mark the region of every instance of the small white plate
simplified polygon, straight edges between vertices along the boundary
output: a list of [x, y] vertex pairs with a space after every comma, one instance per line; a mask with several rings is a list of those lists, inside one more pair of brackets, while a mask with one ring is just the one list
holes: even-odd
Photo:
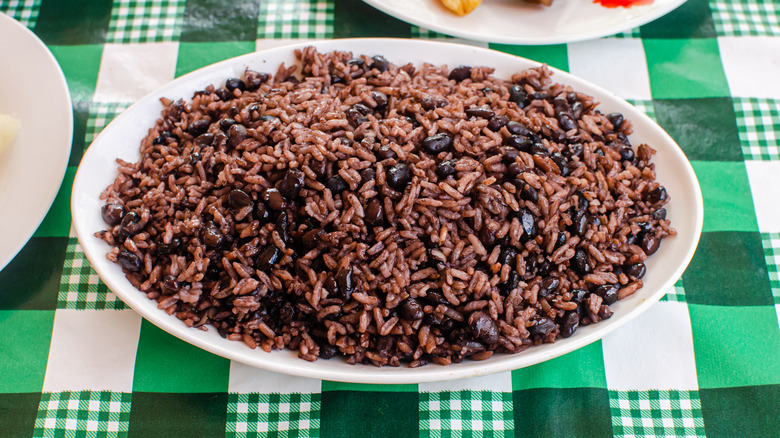
[[58, 191], [67, 168], [71, 147], [73, 124], [72, 108], [68, 86], [59, 65], [49, 50], [35, 34], [12, 18], [0, 12], [0, 113], [9, 114], [20, 120], [20, 129], [16, 137], [0, 156], [0, 245], [0, 271], [15, 256], [36, 230], [48, 211]]
[[485, 0], [471, 13], [465, 16], [458, 16], [444, 7], [439, 0], [364, 0], [365, 2], [390, 15], [413, 24], [445, 34], [473, 40], [498, 43], [532, 45], [569, 43], [608, 36], [625, 31], [657, 19], [681, 5], [687, 0], [654, 0], [651, 4], [628, 7], [607, 8], [588, 0], [555, 0], [550, 7], [518, 0]]
[[134, 162], [138, 159], [140, 142], [159, 115], [162, 108], [159, 97], [186, 98], [210, 84], [222, 83], [228, 77], [240, 76], [247, 67], [259, 71], [275, 72], [280, 63], [295, 64], [293, 50], [313, 43], [320, 51], [345, 50], [358, 54], [383, 54], [389, 61], [399, 64], [409, 62], [457, 65], [466, 60], [472, 65], [496, 67], [496, 77], [508, 78], [514, 73], [540, 64], [529, 60], [486, 49], [463, 45], [416, 40], [384, 39], [347, 39], [300, 44], [249, 54], [206, 67], [175, 80], [137, 102], [107, 126], [86, 152], [75, 178], [71, 203], [74, 228], [86, 255], [102, 279], [122, 300], [155, 325], [184, 340], [218, 355], [272, 371], [320, 379], [366, 383], [411, 383], [477, 376], [524, 367], [556, 357], [596, 341], [641, 313], [664, 295], [681, 275], [694, 253], [702, 227], [702, 198], [698, 183], [689, 162], [674, 141], [654, 122], [635, 108], [611, 93], [567, 73], [555, 70], [554, 80], [596, 97], [605, 112], [621, 111], [634, 125], [634, 133], [630, 138], [633, 144], [647, 143], [658, 151], [655, 158], [658, 180], [666, 186], [672, 200], [668, 207], [668, 217], [678, 232], [677, 236], [665, 240], [656, 254], [648, 260], [644, 288], [613, 306], [614, 316], [609, 320], [580, 328], [572, 337], [536, 347], [515, 355], [499, 354], [482, 362], [472, 361], [446, 366], [430, 365], [414, 369], [352, 365], [340, 360], [320, 360], [311, 363], [297, 358], [297, 353], [288, 350], [269, 353], [251, 349], [243, 343], [222, 339], [213, 328], [206, 332], [186, 327], [184, 323], [157, 308], [157, 304], [131, 285], [117, 264], [109, 262], [105, 255], [111, 248], [93, 234], [106, 228], [101, 218], [99, 194], [116, 178], [116, 158]]

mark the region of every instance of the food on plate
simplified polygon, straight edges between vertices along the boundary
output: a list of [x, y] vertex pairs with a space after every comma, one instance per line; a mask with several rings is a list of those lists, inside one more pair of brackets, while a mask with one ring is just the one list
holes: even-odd
[[480, 5], [482, 0], [440, 0], [445, 7], [459, 15], [466, 15], [473, 11], [476, 7]]
[[[441, 0], [443, 5], [450, 10], [461, 16], [471, 13], [475, 8], [481, 4], [482, 0]], [[532, 3], [537, 3], [549, 6], [552, 4], [553, 0], [524, 0], [525, 2]]]
[[5, 149], [15, 137], [20, 127], [20, 123], [19, 120], [9, 115], [0, 114], [0, 154], [2, 154]]
[[162, 114], [140, 144], [140, 158], [134, 163], [118, 160], [118, 177], [101, 195], [107, 229], [95, 234], [112, 246], [106, 257], [120, 265], [131, 284], [190, 327], [216, 329], [221, 336], [267, 350], [290, 348], [306, 361], [341, 356], [349, 363], [416, 366], [488, 359], [495, 353], [517, 353], [532, 346], [574, 336], [579, 327], [612, 317], [611, 305], [642, 287], [646, 258], [656, 252], [665, 237], [676, 234], [665, 214], [670, 195], [655, 178], [654, 150], [646, 144], [630, 145], [631, 123], [619, 113], [601, 114], [593, 98], [554, 81], [546, 65], [522, 71], [505, 80], [492, 76], [493, 68], [476, 66], [395, 65], [382, 56], [355, 56], [347, 52], [320, 53], [311, 47], [296, 52], [300, 65], [279, 67], [275, 75], [247, 70], [243, 75], [195, 92], [190, 100], [164, 100]]

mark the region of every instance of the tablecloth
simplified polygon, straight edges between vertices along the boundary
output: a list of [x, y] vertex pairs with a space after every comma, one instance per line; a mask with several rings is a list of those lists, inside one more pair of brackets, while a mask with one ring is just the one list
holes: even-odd
[[[529, 437], [668, 436], [751, 437], [780, 435], [780, 279], [780, 2], [767, 0], [690, 0], [663, 18], [619, 35], [586, 42], [547, 46], [513, 46], [452, 39], [397, 20], [357, 0], [99, 0], [0, 0], [0, 9], [30, 28], [46, 43], [62, 67], [71, 91], [75, 119], [72, 152], [63, 185], [46, 219], [15, 259], [0, 272], [0, 436], [140, 436], [323, 436], [506, 436]], [[670, 133], [690, 159], [701, 184], [705, 206], [704, 231], [695, 256], [679, 282], [645, 314], [599, 342], [535, 366], [479, 378], [414, 385], [358, 385], [299, 378], [265, 372], [207, 353], [168, 335], [130, 310], [101, 282], [85, 258], [70, 228], [69, 200], [73, 177], [85, 148], [115, 115], [152, 89], [194, 69], [230, 57], [294, 41], [365, 36], [442, 39], [484, 46], [544, 62], [604, 86], [639, 107]]]

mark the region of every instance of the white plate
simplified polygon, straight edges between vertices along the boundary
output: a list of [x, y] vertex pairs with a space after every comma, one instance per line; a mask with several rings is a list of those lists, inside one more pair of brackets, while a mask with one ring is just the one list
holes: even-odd
[[[667, 292], [681, 275], [693, 255], [702, 227], [702, 197], [693, 170], [681, 150], [661, 128], [636, 109], [609, 92], [566, 73], [555, 70], [554, 79], [597, 97], [605, 112], [620, 111], [633, 122], [635, 132], [631, 137], [632, 143], [646, 142], [658, 150], [656, 157], [658, 179], [665, 185], [672, 198], [667, 213], [678, 233], [676, 237], [665, 240], [658, 253], [648, 261], [644, 289], [614, 305], [615, 316], [606, 321], [581, 328], [570, 338], [532, 348], [515, 356], [502, 354], [481, 362], [470, 361], [448, 366], [429, 365], [417, 369], [349, 365], [340, 360], [321, 360], [311, 363], [298, 359], [296, 352], [251, 350], [244, 343], [222, 339], [213, 328], [207, 332], [188, 328], [179, 320], [158, 309], [156, 303], [134, 288], [124, 276], [119, 266], [108, 261], [105, 255], [111, 247], [94, 237], [94, 233], [105, 228], [100, 213], [102, 203], [98, 195], [116, 178], [116, 157], [133, 162], [138, 160], [140, 142], [159, 115], [161, 108], [159, 97], [188, 97], [209, 84], [224, 82], [226, 78], [241, 75], [246, 68], [274, 72], [281, 62], [294, 63], [293, 49], [307, 44], [299, 44], [246, 55], [210, 66], [181, 77], [142, 99], [117, 117], [100, 135], [86, 152], [75, 179], [72, 197], [73, 225], [86, 255], [100, 276], [120, 298], [152, 323], [186, 341], [219, 355], [271, 371], [329, 380], [371, 383], [410, 383], [468, 377], [525, 367], [566, 353], [595, 341], [640, 314]], [[496, 77], [508, 78], [513, 73], [539, 64], [522, 58], [471, 46], [415, 40], [375, 39], [354, 39], [314, 42], [320, 51], [349, 50], [356, 54], [382, 54], [393, 63], [422, 62], [455, 65], [468, 58], [472, 65], [496, 66]]]
[[58, 63], [45, 45], [29, 30], [10, 17], [0, 12], [0, 113], [10, 114], [20, 120], [21, 126], [17, 136], [0, 156], [0, 241], [0, 270], [16, 255], [33, 234], [47, 213], [60, 187], [70, 155], [73, 125], [71, 100], [67, 84]]
[[625, 8], [607, 8], [588, 0], [555, 0], [550, 7], [525, 2], [521, 0], [485, 0], [472, 13], [461, 17], [446, 9], [439, 0], [364, 0], [365, 2], [390, 15], [413, 24], [445, 34], [474, 40], [498, 43], [532, 45], [569, 43], [611, 35], [628, 30], [657, 19], [681, 5], [687, 0], [654, 0], [652, 4]]

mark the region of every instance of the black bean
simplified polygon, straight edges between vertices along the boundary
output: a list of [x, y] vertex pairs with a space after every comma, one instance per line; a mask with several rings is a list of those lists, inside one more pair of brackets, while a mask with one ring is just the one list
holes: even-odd
[[278, 117], [271, 115], [260, 115], [257, 120], [263, 122], [269, 122], [274, 121], [278, 119]]
[[537, 321], [535, 325], [529, 328], [528, 329], [532, 336], [536, 336], [545, 337], [551, 333], [555, 328], [555, 322], [547, 318], [542, 318]]
[[242, 141], [246, 139], [248, 135], [246, 129], [243, 125], [239, 124], [233, 124], [228, 130], [228, 144], [232, 149], [239, 145]]
[[339, 349], [336, 347], [326, 343], [320, 344], [319, 354], [318, 358], [326, 359], [330, 359], [334, 357], [339, 354]]
[[489, 119], [495, 115], [494, 111], [490, 107], [483, 105], [484, 106], [472, 107], [465, 110], [467, 117], [475, 117], [480, 118]]
[[383, 56], [379, 55], [372, 56], [372, 62], [370, 68], [379, 70], [381, 72], [387, 71], [389, 67], [389, 63]]
[[565, 233], [563, 232], [559, 232], [556, 240], [555, 249], [557, 249], [564, 245], [567, 241], [567, 238]]
[[128, 250], [124, 249], [117, 254], [117, 263], [125, 270], [133, 272], [137, 272], [141, 270], [142, 266], [142, 262], [140, 258], [133, 253]]
[[548, 99], [549, 96], [548, 96], [547, 92], [543, 91], [538, 91], [540, 92], [534, 92], [529, 94], [528, 97], [529, 100], [544, 100]]
[[517, 251], [512, 247], [506, 247], [501, 251], [498, 259], [498, 263], [505, 265], [509, 265], [514, 268], [516, 257]]
[[569, 175], [570, 171], [567, 160], [559, 153], [554, 153], [552, 157], [553, 162], [557, 165], [560, 171], [561, 176], [565, 177]]
[[469, 316], [468, 323], [468, 328], [472, 335], [478, 340], [484, 343], [491, 344], [498, 342], [500, 335], [498, 326], [494, 320], [486, 313], [482, 311], [475, 311]]
[[208, 133], [204, 133], [199, 136], [194, 140], [194, 144], [200, 146], [204, 146], [211, 145], [214, 140], [214, 134]]
[[256, 269], [263, 271], [267, 271], [280, 260], [281, 256], [281, 252], [275, 244], [271, 243], [266, 248], [258, 257], [255, 264]]
[[336, 295], [338, 292], [338, 285], [334, 276], [328, 276], [325, 281], [323, 287], [327, 290], [330, 295]]
[[381, 109], [387, 106], [388, 102], [388, 98], [387, 95], [381, 92], [377, 91], [372, 91], [371, 94], [372, 99], [376, 102], [376, 107], [377, 109]]
[[519, 108], [524, 108], [527, 104], [526, 99], [527, 101], [528, 96], [524, 89], [519, 85], [512, 85], [509, 90], [509, 101], [517, 104]]
[[401, 302], [399, 306], [399, 313], [402, 318], [409, 321], [414, 321], [422, 319], [424, 315], [423, 307], [417, 299], [410, 297]]
[[439, 163], [435, 168], [435, 172], [439, 178], [443, 179], [450, 175], [454, 175], [456, 172], [455, 166], [456, 162], [455, 160], [447, 160]]
[[118, 203], [110, 202], [101, 207], [101, 214], [103, 219], [107, 224], [112, 226], [120, 223], [125, 213], [124, 205]]
[[376, 157], [382, 160], [396, 158], [397, 156], [396, 152], [390, 147], [388, 146], [382, 146], [377, 149], [375, 153]]
[[287, 205], [285, 201], [284, 197], [278, 189], [274, 188], [267, 188], [262, 194], [261, 198], [271, 209], [279, 211], [283, 210]]
[[200, 153], [196, 152], [194, 152], [189, 155], [189, 157], [188, 164], [193, 165], [200, 161], [201, 157]]
[[173, 238], [170, 242], [166, 244], [161, 238], [156, 246], [157, 254], [162, 255], [168, 255], [176, 253], [181, 246], [181, 240], [177, 238]]
[[584, 301], [590, 293], [586, 290], [582, 289], [573, 289], [569, 292], [573, 295], [571, 301], [579, 304], [580, 303]]
[[160, 285], [161, 291], [164, 295], [172, 295], [179, 291], [181, 286], [175, 276], [171, 275], [166, 275]]
[[345, 301], [350, 299], [354, 288], [353, 275], [351, 267], [347, 267], [341, 269], [337, 272], [336, 279], [339, 291], [344, 298]]
[[266, 206], [263, 202], [258, 202], [256, 208], [255, 218], [259, 220], [262, 223], [267, 222], [271, 217], [270, 212]]
[[594, 293], [602, 298], [604, 303], [610, 305], [617, 301], [618, 297], [619, 286], [614, 284], [607, 284], [597, 287], [594, 291]]
[[545, 156], [549, 155], [549, 152], [547, 148], [541, 143], [534, 143], [531, 148], [530, 153], [534, 155]]
[[573, 219], [572, 228], [571, 230], [572, 234], [579, 236], [583, 236], [587, 230], [588, 218], [586, 213], [582, 210], [578, 210]]
[[214, 224], [210, 224], [204, 228], [202, 232], [202, 239], [206, 245], [213, 248], [219, 246], [223, 240], [223, 236], [218, 227]]
[[365, 63], [363, 59], [361, 58], [353, 58], [348, 61], [349, 66], [350, 65], [355, 65], [359, 67], [362, 67], [364, 64]]
[[641, 239], [639, 244], [640, 248], [644, 251], [647, 256], [654, 254], [660, 247], [660, 239], [656, 237], [650, 233], [644, 233]]
[[228, 101], [234, 99], [235, 97], [232, 93], [225, 88], [221, 87], [217, 89], [216, 88], [215, 93], [220, 100], [223, 101]]
[[302, 244], [308, 249], [312, 249], [316, 248], [319, 244], [324, 233], [323, 229], [317, 228], [308, 231], [302, 235], [301, 240]]
[[499, 131], [502, 127], [506, 125], [509, 121], [508, 117], [503, 115], [495, 115], [490, 118], [488, 125], [488, 129], [495, 132]]
[[312, 160], [309, 164], [309, 168], [319, 177], [325, 176], [327, 171], [327, 161]]
[[566, 98], [569, 104], [572, 104], [578, 100], [578, 96], [577, 93], [573, 92], [569, 92], [566, 94]]
[[357, 103], [352, 106], [352, 110], [353, 109], [357, 110], [360, 114], [365, 115], [367, 115], [373, 113], [373, 112], [370, 108], [365, 105], [361, 103]]
[[507, 145], [517, 149], [517, 150], [525, 152], [529, 152], [533, 145], [533, 141], [529, 138], [525, 136], [519, 135], [511, 135], [506, 141]]
[[289, 169], [286, 173], [284, 177], [280, 182], [278, 188], [282, 195], [288, 200], [292, 200], [298, 197], [301, 189], [303, 186], [305, 174], [298, 169]]
[[453, 80], [460, 82], [466, 79], [469, 79], [471, 75], [471, 67], [469, 66], [462, 65], [453, 69], [449, 74], [448, 79]]
[[448, 100], [444, 98], [440, 97], [429, 97], [431, 96], [423, 98], [420, 102], [422, 107], [425, 111], [430, 111], [436, 108], [440, 108], [445, 106], [449, 104]]
[[575, 311], [570, 311], [565, 313], [561, 321], [560, 326], [560, 331], [561, 337], [566, 338], [572, 336], [579, 326], [580, 320], [578, 313]]
[[633, 161], [635, 157], [635, 153], [631, 147], [626, 145], [621, 147], [620, 146], [619, 153], [621, 157], [621, 160], [626, 161]]
[[537, 202], [539, 198], [537, 190], [533, 188], [530, 184], [523, 182], [522, 187], [520, 190], [520, 195], [522, 199], [535, 203]]
[[513, 135], [528, 136], [532, 134], [531, 130], [524, 125], [516, 121], [509, 121], [506, 125], [508, 131]]
[[343, 178], [339, 175], [335, 174], [327, 180], [326, 184], [327, 188], [331, 190], [332, 194], [338, 194], [350, 188], [349, 186]]
[[363, 169], [359, 174], [361, 178], [361, 183], [364, 184], [370, 180], [374, 180], [376, 175], [376, 171], [372, 167], [368, 167], [370, 168]]
[[531, 239], [535, 237], [537, 233], [536, 219], [532, 213], [528, 209], [523, 208], [518, 212], [522, 228], [524, 232], [524, 236]]
[[237, 89], [241, 90], [242, 91], [246, 90], [246, 85], [241, 79], [237, 78], [228, 78], [225, 83], [225, 87], [228, 91], [232, 92]]
[[365, 218], [366, 222], [372, 225], [381, 225], [383, 221], [384, 217], [384, 210], [383, 203], [379, 199], [375, 198], [368, 203], [366, 210], [366, 214]]
[[659, 186], [647, 193], [646, 198], [647, 202], [654, 204], [665, 201], [667, 200], [668, 196], [667, 192], [665, 188]]
[[570, 116], [566, 114], [562, 114], [559, 118], [559, 123], [561, 128], [565, 131], [570, 131], [577, 128], [578, 127], [576, 123]]
[[515, 163], [519, 155], [519, 152], [516, 148], [509, 147], [502, 148], [503, 153], [502, 160], [505, 164], [509, 165], [510, 164]]
[[232, 208], [236, 209], [240, 209], [253, 204], [252, 197], [242, 190], [238, 189], [233, 189], [228, 195], [228, 203]]
[[269, 80], [270, 76], [268, 73], [252, 71], [253, 70], [246, 70], [244, 77], [245, 77], [244, 81], [247, 89], [253, 91], [259, 88], [261, 85]]
[[575, 251], [575, 255], [571, 260], [571, 267], [577, 274], [581, 275], [585, 275], [591, 272], [591, 266], [588, 257], [587, 253], [584, 249], [580, 248]]
[[423, 146], [426, 152], [433, 154], [437, 154], [444, 151], [449, 150], [453, 143], [453, 139], [450, 134], [441, 132], [434, 135], [428, 137], [423, 140]]
[[387, 184], [392, 188], [400, 192], [404, 190], [411, 180], [412, 174], [410, 168], [404, 163], [399, 163], [387, 169]]
[[613, 126], [614, 130], [618, 130], [621, 126], [623, 124], [624, 118], [622, 114], [620, 113], [611, 113], [606, 116], [609, 121]]
[[545, 276], [549, 274], [552, 270], [554, 266], [553, 264], [546, 259], [543, 258], [541, 262], [538, 263], [538, 269], [537, 271], [538, 275]]
[[507, 166], [507, 173], [510, 178], [514, 178], [525, 171], [526, 171], [526, 167], [520, 163], [516, 162], [512, 163]]
[[163, 136], [162, 135], [154, 138], [152, 142], [153, 145], [166, 145], [167, 143], [167, 138], [169, 137]]
[[[630, 277], [635, 279], [639, 279], [643, 278], [646, 272], [646, 265], [640, 261], [639, 263], [633, 264], [627, 267], [624, 272]], [[612, 303], [607, 303], [610, 304]]]
[[493, 246], [497, 240], [496, 234], [497, 230], [493, 230], [487, 226], [483, 226], [479, 234], [479, 238], [483, 245], [487, 247]]
[[199, 119], [190, 123], [187, 129], [187, 132], [194, 136], [197, 136], [201, 134], [206, 132], [211, 122], [207, 119]]
[[567, 139], [566, 132], [560, 129], [552, 131], [550, 137], [554, 142], [560, 143], [564, 143]]
[[666, 209], [662, 207], [656, 210], [652, 213], [652, 217], [658, 220], [661, 220], [666, 219], [667, 211]]
[[121, 221], [119, 230], [120, 240], [123, 240], [136, 234], [143, 228], [139, 226], [140, 221], [140, 217], [136, 212], [132, 212], [132, 211], [125, 214]]
[[286, 211], [282, 211], [277, 215], [275, 224], [276, 226], [276, 230], [282, 240], [286, 243], [290, 244], [290, 239], [289, 226], [288, 215]]
[[545, 298], [556, 291], [560, 283], [559, 279], [555, 277], [547, 277], [541, 282], [538, 294], [540, 298]]
[[603, 320], [608, 319], [613, 315], [613, 312], [608, 305], [602, 305], [599, 310], [597, 314], [599, 318]]
[[571, 114], [574, 118], [576, 120], [581, 119], [582, 115], [584, 109], [581, 102], [576, 102], [571, 105]]

